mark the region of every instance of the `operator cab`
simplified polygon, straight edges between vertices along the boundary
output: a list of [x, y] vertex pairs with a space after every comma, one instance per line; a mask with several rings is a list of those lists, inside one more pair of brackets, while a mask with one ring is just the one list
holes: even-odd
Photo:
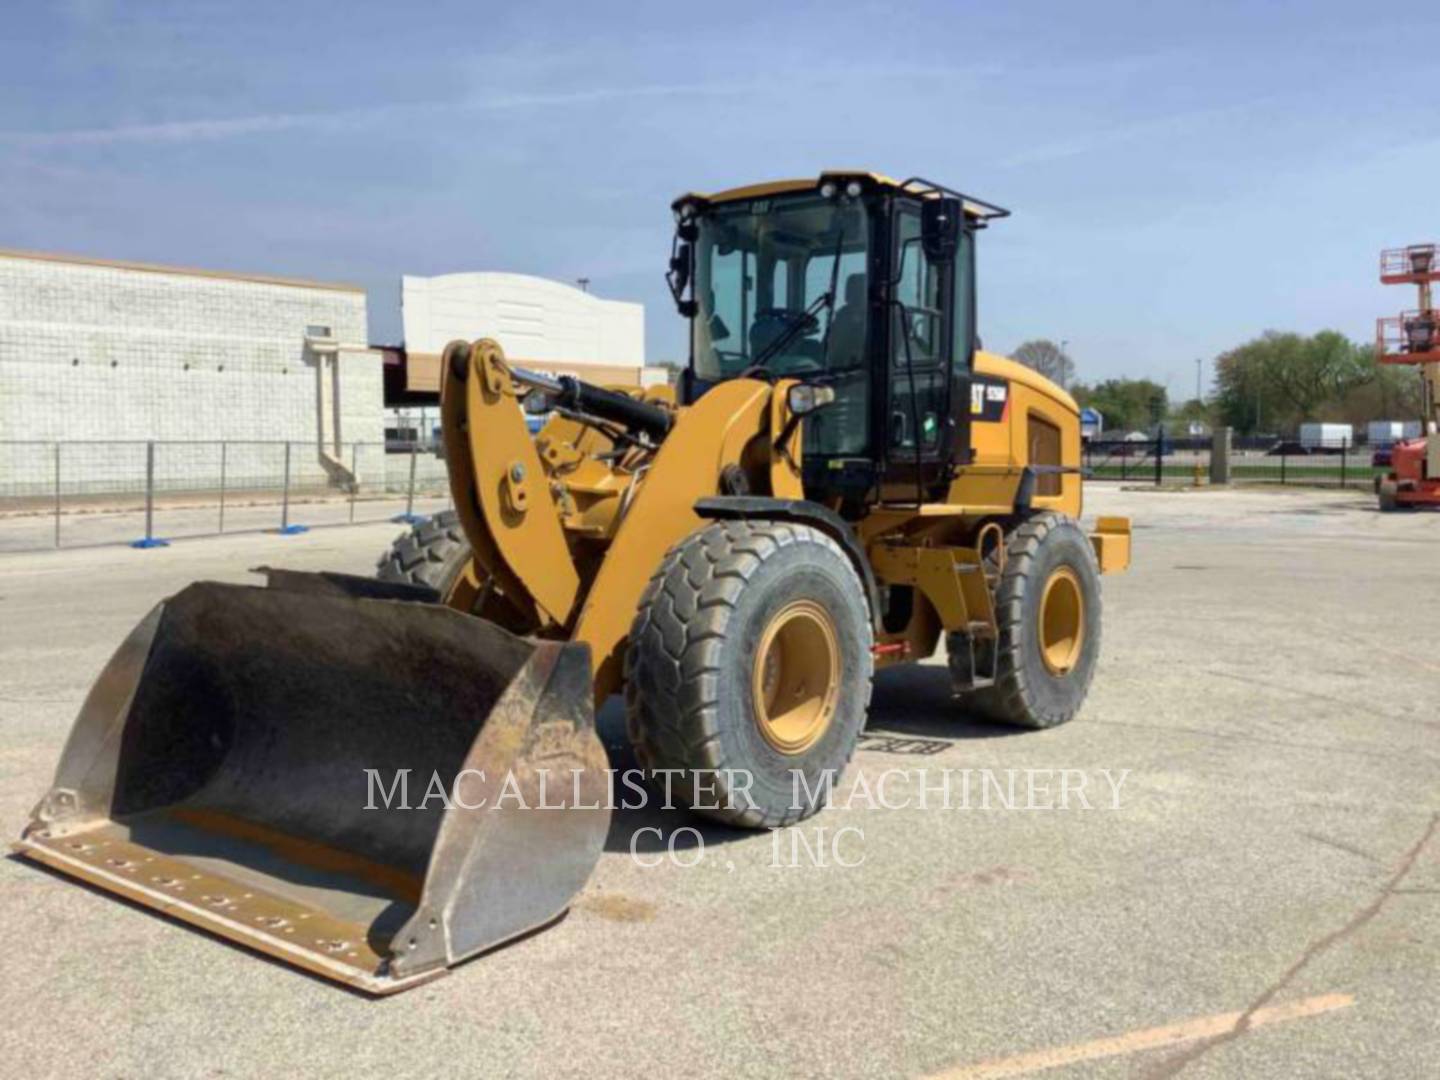
[[833, 390], [833, 401], [804, 418], [804, 483], [811, 499], [839, 498], [849, 505], [876, 501], [888, 490], [904, 491], [902, 498], [926, 501], [945, 489], [956, 467], [970, 461], [970, 384], [975, 341], [974, 232], [1009, 212], [924, 180], [898, 182], [872, 174], [826, 173], [817, 180], [784, 181], [675, 200], [677, 229], [668, 278], [680, 312], [691, 321], [691, 356], [680, 390], [682, 403], [692, 403], [718, 382], [736, 378], [797, 379]]

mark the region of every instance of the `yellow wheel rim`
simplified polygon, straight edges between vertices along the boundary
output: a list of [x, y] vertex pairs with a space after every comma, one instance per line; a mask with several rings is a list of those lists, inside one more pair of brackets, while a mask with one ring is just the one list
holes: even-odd
[[762, 635], [754, 662], [752, 685], [756, 722], [762, 736], [775, 750], [788, 755], [800, 754], [815, 744], [826, 732], [835, 712], [839, 684], [840, 662], [836, 632], [828, 611], [810, 600], [798, 600], [786, 606], [774, 616]]
[[1038, 627], [1041, 658], [1051, 675], [1062, 676], [1069, 674], [1079, 660], [1084, 642], [1085, 602], [1080, 582], [1075, 572], [1067, 565], [1055, 569], [1047, 581], [1042, 594]]

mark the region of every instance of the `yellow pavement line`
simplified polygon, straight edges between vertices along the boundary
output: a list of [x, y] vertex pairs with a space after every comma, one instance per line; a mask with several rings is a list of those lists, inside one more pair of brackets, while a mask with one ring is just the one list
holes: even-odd
[[1234, 1012], [1190, 1019], [1175, 1024], [1139, 1030], [1093, 1041], [1043, 1049], [1010, 1057], [992, 1059], [941, 1071], [930, 1076], [929, 1080], [992, 1080], [996, 1078], [1020, 1076], [1076, 1063], [1184, 1044], [1229, 1033], [1245, 1017], [1247, 1029], [1312, 1016], [1353, 1005], [1355, 998], [1351, 994], [1337, 993], [1306, 998], [1287, 1004], [1262, 1008], [1250, 1013]]

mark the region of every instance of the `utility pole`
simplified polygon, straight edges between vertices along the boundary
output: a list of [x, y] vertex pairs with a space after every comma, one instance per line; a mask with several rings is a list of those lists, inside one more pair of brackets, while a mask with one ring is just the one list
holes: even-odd
[[582, 290], [584, 292], [588, 293], [588, 289], [591, 279], [587, 277], [578, 277], [576, 282]]
[[1068, 389], [1066, 385], [1066, 362], [1069, 359], [1067, 349], [1068, 343], [1068, 339], [1063, 339], [1060, 343], [1061, 360], [1060, 367], [1060, 383], [1062, 389]]
[[1202, 358], [1197, 357], [1195, 360], [1196, 370], [1196, 401], [1203, 405], [1202, 380]]

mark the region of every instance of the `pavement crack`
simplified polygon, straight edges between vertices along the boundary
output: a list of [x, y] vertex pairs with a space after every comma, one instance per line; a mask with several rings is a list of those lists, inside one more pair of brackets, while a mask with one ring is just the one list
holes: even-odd
[[1343, 925], [1310, 943], [1292, 965], [1254, 1000], [1245, 1009], [1228, 1031], [1196, 1044], [1191, 1048], [1159, 1063], [1155, 1070], [1147, 1074], [1152, 1080], [1175, 1076], [1188, 1065], [1215, 1047], [1234, 1040], [1249, 1031], [1251, 1018], [1279, 994], [1318, 956], [1352, 935], [1378, 915], [1390, 898], [1401, 891], [1399, 887], [1412, 870], [1424, 850], [1440, 828], [1440, 812], [1432, 813], [1426, 828], [1418, 840], [1403, 856], [1394, 872], [1372, 901], [1361, 908]]
[[1413, 753], [1395, 753], [1359, 749], [1354, 747], [1337, 745], [1333, 746], [1260, 736], [1250, 731], [1241, 730], [1225, 731], [1187, 726], [1111, 720], [1086, 720], [1090, 724], [1140, 729], [1168, 734], [1187, 734], [1229, 741], [1239, 741], [1282, 748], [1342, 754], [1348, 757], [1361, 757], [1383, 761], [1414, 761], [1417, 755]]
[[1368, 711], [1384, 718], [1405, 723], [1415, 723], [1428, 727], [1440, 727], [1440, 723], [1425, 720], [1412, 715], [1400, 714], [1377, 708], [1370, 702], [1358, 702], [1340, 696], [1292, 687], [1280, 682], [1213, 669], [1208, 669], [1207, 674], [1334, 705], [1338, 705], [1351, 710]]
[[1357, 856], [1373, 863], [1381, 862], [1375, 856], [1357, 847], [1352, 846], [1318, 833], [1310, 832], [1301, 832], [1302, 836], [1340, 851]]

